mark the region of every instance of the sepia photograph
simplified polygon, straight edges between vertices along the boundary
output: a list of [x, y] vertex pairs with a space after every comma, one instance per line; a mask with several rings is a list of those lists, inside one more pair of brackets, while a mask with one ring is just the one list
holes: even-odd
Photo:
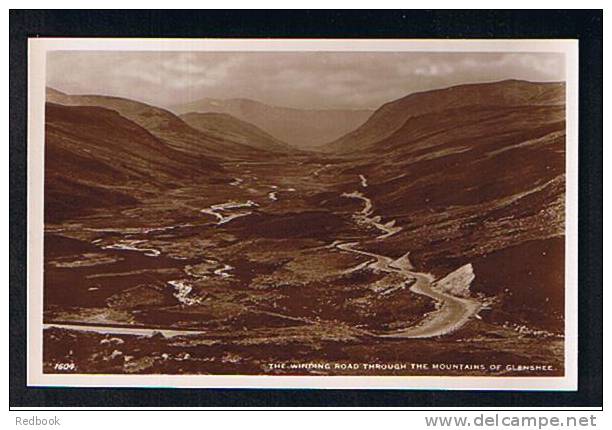
[[511, 389], [577, 389], [577, 41], [564, 40], [451, 40], [79, 39], [38, 39], [29, 41], [29, 187], [28, 382], [40, 386]]

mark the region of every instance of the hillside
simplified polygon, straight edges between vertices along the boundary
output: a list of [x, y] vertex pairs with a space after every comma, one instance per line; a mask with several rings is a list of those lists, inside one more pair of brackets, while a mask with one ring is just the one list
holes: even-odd
[[140, 126], [109, 109], [89, 106], [66, 106], [46, 103], [45, 149], [45, 207], [47, 219], [58, 219], [66, 216], [85, 212], [97, 207], [110, 207], [136, 203], [148, 192], [175, 187], [185, 182], [204, 177], [221, 169], [217, 162], [200, 157], [196, 160], [182, 152], [175, 150]]
[[288, 145], [256, 126], [225, 113], [204, 113], [190, 112], [179, 117], [192, 127], [208, 134], [220, 140], [229, 141], [259, 149], [269, 151], [286, 153], [293, 150]]
[[[400, 116], [398, 110], [384, 107], [374, 115], [378, 125], [387, 124], [391, 129], [378, 130], [387, 137], [366, 145], [367, 140], [361, 140], [362, 150], [353, 153], [341, 165], [344, 173], [351, 173], [355, 179], [353, 184], [342, 184], [342, 191], [349, 192], [358, 185], [358, 175], [363, 175], [368, 184], [362, 191], [371, 196], [378, 213], [383, 214], [385, 219], [394, 219], [401, 231], [382, 243], [372, 243], [375, 249], [393, 253], [394, 249], [409, 248], [412, 261], [422, 269], [440, 276], [464, 264], [473, 263], [475, 272], [474, 292], [501, 295], [501, 305], [491, 318], [503, 318], [507, 321], [535, 321], [550, 329], [561, 330], [564, 299], [563, 255], [565, 180], [565, 107], [557, 102], [563, 93], [563, 85], [527, 85], [535, 91], [515, 94], [515, 83], [502, 82], [495, 88], [486, 83], [486, 93], [476, 86], [467, 86], [460, 89], [462, 99], [482, 100], [480, 104], [450, 99], [447, 91], [428, 93], [430, 104], [422, 108], [428, 113], [412, 116], [399, 128], [392, 131], [394, 120], [384, 122], [387, 115]], [[411, 107], [405, 98], [390, 105]], [[507, 270], [500, 270], [500, 261], [505, 255]], [[333, 205], [345, 205], [343, 200], [333, 200]], [[496, 94], [501, 102], [494, 103], [491, 94]], [[521, 106], [509, 106], [504, 103], [521, 103]], [[474, 98], [468, 95], [467, 90], [474, 90]], [[439, 111], [430, 110], [439, 105]], [[461, 102], [467, 106], [456, 107]]]

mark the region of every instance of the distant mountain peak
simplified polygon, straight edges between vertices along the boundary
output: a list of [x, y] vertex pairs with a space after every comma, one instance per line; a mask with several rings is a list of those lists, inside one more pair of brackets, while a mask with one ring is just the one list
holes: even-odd
[[373, 111], [365, 109], [304, 109], [271, 105], [247, 98], [235, 98], [225, 99], [204, 98], [170, 108], [175, 112], [181, 114], [196, 112], [201, 113], [215, 112], [229, 114], [233, 117], [251, 124], [279, 140], [299, 149], [311, 150], [324, 143], [337, 138], [358, 127], [370, 116]]

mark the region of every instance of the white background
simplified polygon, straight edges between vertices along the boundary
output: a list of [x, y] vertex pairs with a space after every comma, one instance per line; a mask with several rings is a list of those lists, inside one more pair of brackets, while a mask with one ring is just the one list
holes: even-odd
[[[2, 343], [5, 353], [1, 355], [3, 364], [2, 373], [3, 389], [0, 404], [3, 411], [3, 421], [8, 428], [15, 428], [15, 416], [28, 417], [36, 415], [42, 418], [59, 416], [62, 429], [123, 429], [144, 428], [148, 429], [189, 427], [197, 429], [221, 429], [246, 428], [250, 430], [263, 429], [309, 429], [316, 428], [371, 429], [383, 426], [416, 429], [426, 428], [423, 416], [442, 416], [446, 415], [479, 416], [483, 411], [431, 412], [330, 411], [316, 412], [261, 411], [241, 412], [230, 410], [222, 412], [198, 411], [166, 411], [112, 412], [44, 411], [32, 412], [8, 411], [8, 356], [9, 334], [6, 326], [2, 331]], [[429, 8], [484, 8], [494, 6], [498, 8], [541, 8], [547, 6], [546, 2], [516, 0], [511, 2], [469, 1], [460, 2], [446, 1], [430, 1], [425, 5]], [[200, 1], [174, 1], [170, 4], [158, 1], [134, 2], [108, 0], [104, 2], [86, 2], [89, 8], [119, 8], [134, 7], [161, 8], [165, 6], [191, 8], [210, 8], [218, 5]], [[404, 1], [378, 1], [374, 3], [351, 1], [335, 2], [316, 0], [305, 2], [294, 1], [290, 4], [294, 7], [309, 8], [356, 8], [381, 7], [398, 9], [414, 6]], [[527, 415], [558, 416], [562, 419], [565, 415], [584, 416], [596, 415], [597, 428], [612, 428], [612, 413], [585, 412], [523, 412]], [[222, 2], [221, 7], [251, 8], [255, 6], [268, 8], [287, 7], [287, 2], [261, 0], [257, 2]], [[557, 1], [548, 3], [558, 8], [604, 8], [604, 1], [584, 1], [579, 2]], [[9, 106], [8, 87], [5, 83], [4, 94], [5, 150], [3, 154], [3, 162], [9, 175], [8, 138], [8, 118]], [[5, 51], [3, 57], [5, 64], [2, 70], [8, 82], [8, 9], [2, 17]], [[604, 226], [604, 289], [610, 276], [609, 256], [605, 251], [610, 239], [610, 229]], [[11, 8], [31, 8], [52, 6], [48, 2], [23, 1], [19, 2], [8, 2]], [[82, 8], [86, 4], [76, 1], [54, 1], [52, 5], [59, 8]], [[5, 245], [2, 259], [4, 279], [8, 278], [8, 251]], [[611, 166], [610, 151], [604, 151], [604, 169]], [[604, 180], [604, 198], [608, 197], [612, 184]], [[1, 188], [7, 202], [8, 198], [9, 181]], [[5, 290], [4, 316], [8, 314], [8, 294]], [[604, 309], [610, 309], [609, 293], [604, 299]], [[8, 245], [7, 227], [2, 232], [3, 242]], [[609, 351], [608, 343], [604, 341], [604, 361]], [[604, 334], [610, 320], [604, 317]], [[608, 396], [604, 393], [604, 403], [610, 408]], [[499, 414], [522, 415], [518, 412], [503, 412]], [[5, 226], [10, 222], [4, 210]], [[609, 47], [611, 42], [608, 38], [603, 45]], [[604, 98], [609, 99], [609, 91], [604, 91]], [[4, 287], [8, 290], [9, 284], [8, 279]], [[604, 142], [607, 141], [604, 129]], [[604, 378], [607, 373], [604, 367]], [[604, 60], [604, 74], [606, 69]]]

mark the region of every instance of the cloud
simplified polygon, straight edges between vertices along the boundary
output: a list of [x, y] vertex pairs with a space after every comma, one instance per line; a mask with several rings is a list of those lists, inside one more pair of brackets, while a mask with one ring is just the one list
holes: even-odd
[[386, 102], [414, 92], [446, 87], [463, 83], [486, 82], [511, 78], [535, 81], [564, 81], [564, 62], [561, 54], [545, 53], [514, 53], [334, 52], [146, 52], [56, 51], [48, 54], [47, 82], [49, 86], [72, 93], [92, 93], [127, 97], [166, 107], [204, 97], [219, 98], [250, 98], [272, 104], [308, 108], [376, 108]]

